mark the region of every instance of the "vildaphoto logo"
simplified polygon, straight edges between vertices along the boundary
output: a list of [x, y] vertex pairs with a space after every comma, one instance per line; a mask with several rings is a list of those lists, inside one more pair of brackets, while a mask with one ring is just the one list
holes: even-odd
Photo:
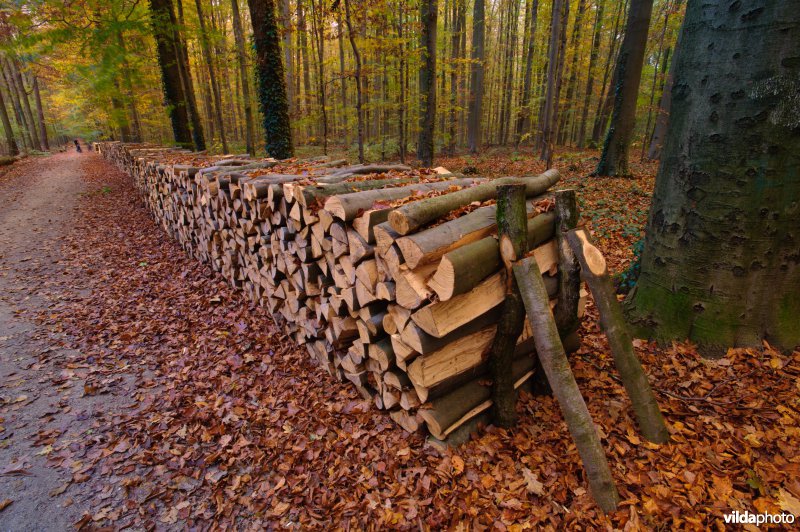
[[793, 524], [795, 521], [795, 515], [786, 512], [777, 514], [763, 513], [752, 513], [748, 511], [741, 512], [739, 511], [734, 511], [723, 516], [725, 524], [753, 524], [757, 525], [770, 524]]

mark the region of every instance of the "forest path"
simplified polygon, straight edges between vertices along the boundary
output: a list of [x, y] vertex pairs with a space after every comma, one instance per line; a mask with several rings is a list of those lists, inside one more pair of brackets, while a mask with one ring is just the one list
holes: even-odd
[[[72, 378], [83, 370], [69, 361], [76, 358], [76, 351], [63, 347], [56, 332], [38, 323], [36, 318], [66, 299], [85, 292], [85, 288], [65, 278], [61, 243], [75, 221], [78, 199], [89, 188], [83, 178], [85, 161], [96, 156], [69, 152], [46, 157], [31, 158], [16, 164], [0, 180], [0, 383], [0, 507], [11, 501], [0, 513], [0, 530], [67, 530], [80, 518], [89, 497], [89, 485], [54, 467], [48, 458], [56, 437], [84, 438], [99, 410], [113, 411], [119, 409], [132, 378], [121, 378], [123, 386], [104, 395], [89, 393]], [[77, 466], [74, 475], [81, 475]]]

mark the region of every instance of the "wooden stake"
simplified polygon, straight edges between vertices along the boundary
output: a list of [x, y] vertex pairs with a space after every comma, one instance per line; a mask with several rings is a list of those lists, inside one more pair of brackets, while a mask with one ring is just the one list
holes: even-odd
[[545, 287], [536, 261], [529, 257], [515, 264], [513, 269], [533, 333], [537, 354], [562, 411], [586, 471], [592, 495], [603, 511], [608, 512], [615, 510], [620, 499], [595, 427], [568, 362], [549, 304]]
[[600, 324], [608, 339], [617, 369], [631, 401], [640, 428], [645, 438], [654, 443], [666, 443], [669, 439], [669, 434], [664, 420], [643, 369], [635, 354], [630, 336], [619, 304], [616, 298], [611, 279], [608, 273], [605, 259], [600, 251], [590, 242], [589, 237], [584, 228], [567, 232], [567, 238], [571, 247], [580, 263], [582, 275], [587, 282], [592, 293], [600, 315]]
[[577, 329], [578, 323], [578, 304], [580, 297], [580, 266], [566, 238], [566, 232], [576, 227], [579, 216], [575, 192], [574, 189], [555, 191], [555, 211], [556, 219], [554, 231], [558, 248], [559, 262], [559, 284], [558, 301], [554, 311], [554, 315], [559, 332], [562, 338]]
[[504, 427], [512, 427], [516, 422], [516, 395], [512, 370], [512, 363], [515, 346], [524, 326], [524, 307], [517, 287], [512, 274], [512, 264], [527, 252], [527, 220], [525, 200], [527, 188], [522, 183], [497, 186], [497, 218], [500, 256], [506, 271], [505, 282], [505, 297], [497, 330], [492, 346], [490, 367], [493, 381], [492, 392], [492, 416], [496, 425]]

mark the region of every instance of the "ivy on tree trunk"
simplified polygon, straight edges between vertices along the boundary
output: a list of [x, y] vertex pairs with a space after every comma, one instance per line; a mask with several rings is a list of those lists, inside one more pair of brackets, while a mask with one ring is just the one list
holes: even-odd
[[293, 150], [286, 89], [281, 56], [280, 39], [275, 13], [274, 0], [248, 0], [251, 17], [256, 56], [256, 75], [258, 83], [258, 99], [263, 118], [263, 125], [265, 134], [266, 150], [269, 155], [278, 159], [293, 157]]

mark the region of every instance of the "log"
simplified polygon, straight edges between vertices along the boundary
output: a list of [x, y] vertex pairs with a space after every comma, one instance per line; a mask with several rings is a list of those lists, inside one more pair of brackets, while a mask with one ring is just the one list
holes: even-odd
[[580, 264], [582, 276], [587, 282], [592, 293], [600, 315], [600, 324], [608, 339], [616, 367], [632, 404], [639, 426], [645, 438], [654, 443], [662, 444], [669, 440], [669, 433], [645, 373], [634, 351], [630, 334], [627, 327], [608, 272], [605, 259], [600, 251], [593, 245], [584, 229], [573, 229], [565, 235]]
[[[500, 305], [506, 298], [506, 282], [508, 278], [505, 273], [501, 271], [491, 276], [466, 293], [454, 297], [448, 300], [430, 304], [417, 310], [412, 316], [412, 320], [427, 333], [436, 337], [442, 337], [487, 311]], [[534, 256], [540, 265], [540, 269], [555, 263], [554, 242], [543, 245], [540, 252], [535, 252]], [[550, 296], [556, 296], [558, 288], [557, 277], [545, 276], [544, 281]]]
[[522, 178], [501, 178], [450, 194], [426, 199], [407, 204], [393, 211], [389, 216], [389, 222], [399, 234], [406, 235], [460, 207], [476, 202], [482, 202], [495, 197], [497, 185], [521, 183], [526, 184], [527, 196], [535, 196], [541, 194], [553, 185], [559, 180], [558, 170], [552, 169], [538, 176]]
[[[445, 253], [434, 275], [429, 282], [429, 286], [434, 290], [441, 301], [446, 301], [457, 295], [468, 292], [484, 279], [499, 270], [501, 264], [498, 241], [493, 235]], [[528, 234], [528, 249], [533, 249], [551, 238], [553, 234], [555, 216], [551, 213], [544, 213], [528, 220], [527, 226]]]
[[516, 394], [512, 369], [512, 361], [517, 340], [522, 332], [525, 312], [522, 300], [512, 274], [512, 264], [527, 252], [527, 220], [525, 202], [525, 185], [512, 185], [501, 185], [497, 187], [497, 217], [500, 254], [504, 267], [505, 295], [495, 337], [492, 344], [490, 366], [493, 383], [492, 390], [492, 418], [497, 425], [503, 427], [513, 427], [516, 423]]
[[493, 325], [476, 332], [458, 339], [448, 344], [439, 350], [416, 359], [407, 367], [408, 375], [415, 387], [424, 388], [431, 388], [454, 376], [473, 368], [487, 359], [497, 327]]
[[[438, 398], [431, 401], [429, 408], [424, 408], [418, 411], [434, 438], [443, 439], [448, 435], [467, 421], [492, 406], [490, 382], [485, 376], [481, 376], [452, 391]], [[512, 372], [515, 388], [519, 388], [533, 373], [534, 361], [530, 356], [523, 355], [514, 360], [512, 367]]]
[[559, 404], [586, 471], [591, 492], [595, 500], [603, 511], [608, 512], [615, 510], [619, 501], [619, 496], [609, 466], [593, 421], [570, 368], [549, 304], [546, 292], [538, 266], [533, 258], [528, 257], [515, 264], [513, 269], [533, 333], [537, 354], [555, 396]]
[[464, 187], [472, 185], [477, 180], [468, 178], [466, 179], [454, 179], [431, 182], [423, 182], [405, 186], [343, 194], [327, 199], [324, 205], [324, 209], [340, 220], [351, 221], [373, 207], [376, 202], [385, 203], [430, 191], [445, 190], [451, 187]]
[[[420, 265], [430, 263], [439, 259], [446, 253], [462, 246], [472, 243], [496, 232], [496, 206], [491, 205], [476, 209], [470, 213], [432, 228], [410, 235], [397, 238], [396, 242], [400, 249], [406, 263], [411, 268], [415, 268]], [[535, 213], [532, 205], [527, 205], [528, 215], [533, 217]]]

